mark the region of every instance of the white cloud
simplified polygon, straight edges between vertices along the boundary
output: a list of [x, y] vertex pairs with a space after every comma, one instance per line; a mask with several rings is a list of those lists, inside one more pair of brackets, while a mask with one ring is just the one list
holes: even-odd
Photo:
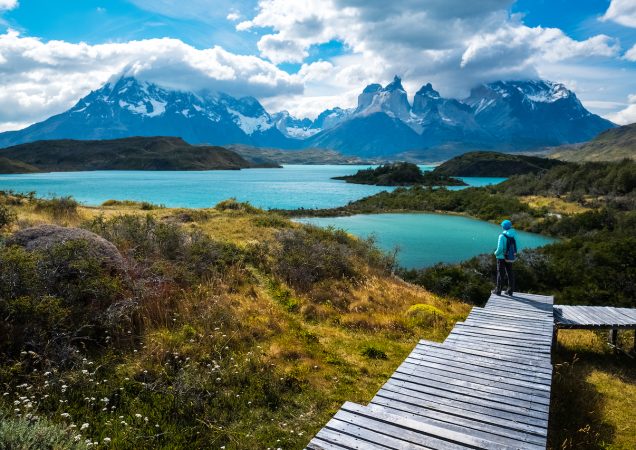
[[0, 0], [0, 11], [6, 10], [10, 10], [16, 8], [18, 5], [18, 0]]
[[632, 61], [636, 61], [636, 45], [635, 45], [625, 53], [624, 58], [627, 60]]
[[610, 5], [601, 20], [605, 21], [610, 20], [627, 27], [631, 27], [636, 28], [636, 2], [633, 0], [611, 0]]
[[255, 56], [236, 55], [218, 47], [201, 50], [192, 47], [179, 40], [166, 38], [94, 45], [83, 43], [75, 44], [62, 41], [44, 41], [30, 37], [21, 37], [17, 31], [10, 31], [0, 36], [0, 123], [17, 122], [33, 122], [65, 110], [90, 90], [99, 87], [113, 75], [124, 71], [128, 74], [172, 88], [194, 90], [205, 89], [225, 92], [235, 96], [251, 95], [261, 98], [283, 95], [292, 95], [302, 92], [302, 82], [299, 77], [290, 75], [270, 63]]
[[231, 10], [226, 17], [226, 19], [233, 22], [237, 21], [241, 18], [241, 14], [237, 11], [235, 10]]
[[[255, 16], [238, 24], [236, 30], [253, 30], [264, 32], [258, 43], [261, 56], [277, 64], [284, 62], [302, 63], [311, 52], [311, 46], [337, 41], [342, 42], [349, 53], [357, 58], [334, 58], [332, 73], [342, 81], [349, 80], [357, 85], [347, 83], [334, 86], [335, 92], [346, 93], [353, 89], [360, 90], [365, 83], [390, 81], [395, 73], [403, 76], [406, 87], [411, 93], [429, 80], [444, 95], [458, 97], [467, 95], [470, 88], [479, 83], [502, 79], [537, 77], [539, 66], [568, 60], [587, 59], [591, 57], [616, 57], [620, 49], [617, 41], [605, 35], [599, 35], [580, 41], [572, 39], [559, 29], [525, 26], [520, 16], [510, 15], [508, 11], [514, 0], [487, 0], [476, 2], [461, 0], [403, 0], [399, 2], [375, 0], [260, 0]], [[310, 81], [305, 87], [309, 97], [317, 91]]]
[[636, 94], [632, 94], [628, 96], [628, 100], [629, 104], [623, 109], [615, 113], [608, 115], [608, 118], [614, 122], [620, 125], [625, 125], [633, 123], [636, 123]]

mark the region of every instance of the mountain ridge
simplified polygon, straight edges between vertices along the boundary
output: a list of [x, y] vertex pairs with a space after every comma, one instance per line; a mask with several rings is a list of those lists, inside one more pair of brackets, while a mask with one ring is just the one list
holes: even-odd
[[108, 140], [73, 140], [69, 139], [38, 141], [0, 149], [0, 157], [5, 159], [24, 169], [22, 173], [31, 171], [54, 172], [100, 170], [234, 170], [257, 167], [279, 167], [271, 162], [256, 163], [250, 162], [237, 153], [223, 147], [203, 146], [192, 146], [180, 138], [158, 136], [156, 137], [136, 137]]
[[270, 114], [255, 97], [236, 98], [220, 92], [203, 91], [199, 92], [175, 91], [129, 77], [115, 79], [84, 97], [68, 110], [21, 130], [0, 133], [0, 147], [45, 139], [110, 139], [134, 136], [170, 135], [183, 137], [188, 143], [221, 145], [238, 144], [260, 147], [295, 149], [319, 147], [358, 157], [384, 157], [409, 152], [423, 159], [432, 159], [441, 152], [448, 158], [468, 150], [489, 150], [518, 151], [587, 141], [600, 132], [616, 125], [586, 110], [573, 92], [561, 84], [542, 80], [500, 81], [476, 86], [465, 100], [443, 98], [429, 82], [417, 91], [411, 105], [400, 78], [396, 76], [386, 87], [376, 83], [368, 85], [358, 97], [357, 107], [349, 109], [336, 107], [324, 111], [313, 120], [295, 118], [286, 111]]

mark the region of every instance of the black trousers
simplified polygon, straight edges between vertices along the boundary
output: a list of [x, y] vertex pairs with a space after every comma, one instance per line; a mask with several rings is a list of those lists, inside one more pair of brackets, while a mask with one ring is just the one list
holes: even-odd
[[513, 262], [507, 262], [503, 259], [497, 259], [497, 272], [496, 291], [500, 293], [503, 289], [504, 281], [504, 276], [505, 276], [508, 288], [507, 291], [509, 292], [513, 292], [515, 287], [515, 282], [514, 275], [512, 267]]

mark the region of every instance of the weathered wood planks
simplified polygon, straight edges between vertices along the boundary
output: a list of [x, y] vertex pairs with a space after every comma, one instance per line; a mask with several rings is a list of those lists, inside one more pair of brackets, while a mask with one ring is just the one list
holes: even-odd
[[492, 295], [484, 308], [474, 308], [464, 323], [457, 324], [443, 343], [420, 341], [367, 406], [346, 403], [308, 445], [309, 449], [412, 449], [425, 448], [436, 449], [475, 448], [498, 449], [542, 449], [546, 448], [552, 371], [550, 359], [553, 328], [553, 306], [551, 297], [517, 293], [514, 297]]

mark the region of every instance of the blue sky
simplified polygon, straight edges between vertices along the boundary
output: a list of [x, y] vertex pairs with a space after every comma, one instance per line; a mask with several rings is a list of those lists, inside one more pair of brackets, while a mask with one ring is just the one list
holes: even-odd
[[377, 0], [195, 0], [185, 1], [163, 0], [0, 0], [0, 86], [0, 129], [18, 128], [63, 110], [114, 75], [126, 71], [143, 78], [184, 89], [224, 89], [235, 95], [255, 95], [271, 110], [287, 109], [298, 116], [313, 116], [329, 106], [350, 107], [366, 83], [389, 81], [395, 73], [401, 75], [410, 94], [429, 81], [444, 95], [461, 98], [476, 84], [501, 79], [542, 77], [567, 84], [592, 111], [623, 123], [636, 121], [636, 0], [483, 0], [474, 3], [461, 0], [402, 0], [389, 3]]

